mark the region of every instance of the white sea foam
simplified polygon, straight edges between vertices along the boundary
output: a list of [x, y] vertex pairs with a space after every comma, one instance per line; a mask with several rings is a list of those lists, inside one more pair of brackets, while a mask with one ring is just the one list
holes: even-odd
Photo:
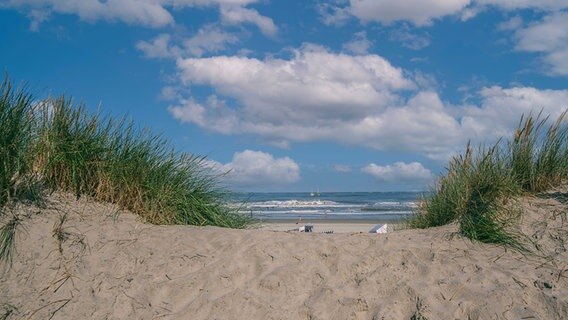
[[410, 214], [410, 211], [393, 211], [371, 212], [351, 211], [343, 210], [339, 211], [321, 210], [273, 210], [265, 211], [259, 210], [261, 211], [253, 211], [254, 214], [279, 215], [294, 215], [298, 216], [307, 215], [388, 215], [393, 214], [398, 215], [403, 214]]
[[246, 204], [246, 207], [251, 209], [256, 208], [312, 208], [310, 207], [316, 208], [323, 207], [338, 208], [361, 207], [364, 205], [343, 204], [332, 201], [324, 200], [287, 200], [283, 201], [271, 200], [272, 201], [254, 202]]
[[253, 214], [269, 216], [278, 216], [282, 217], [289, 216], [302, 216], [345, 215], [378, 215], [401, 214], [410, 214], [417, 205], [417, 202], [409, 201], [383, 201], [351, 203], [320, 199], [288, 199], [286, 200], [273, 200], [259, 201], [240, 203], [231, 203], [230, 205], [240, 211]]
[[414, 208], [418, 207], [418, 203], [413, 201], [406, 202], [386, 201], [380, 201], [382, 202], [377, 202], [372, 206], [377, 207], [385, 206], [394, 207], [407, 207]]

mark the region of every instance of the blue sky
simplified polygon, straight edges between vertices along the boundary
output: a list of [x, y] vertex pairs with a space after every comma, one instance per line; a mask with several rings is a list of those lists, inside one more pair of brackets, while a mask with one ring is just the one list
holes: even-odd
[[25, 82], [37, 98], [65, 94], [85, 103], [90, 110], [120, 116], [126, 114], [140, 124], [166, 136], [181, 151], [206, 155], [216, 170], [231, 171], [225, 182], [231, 189], [254, 191], [370, 191], [423, 190], [443, 168], [450, 156], [462, 150], [468, 140], [485, 144], [509, 134], [521, 115], [542, 110], [555, 118], [568, 106], [568, 0], [411, 0], [403, 1], [361, 0], [311, 1], [201, 0], [0, 0], [0, 66], [15, 82]]

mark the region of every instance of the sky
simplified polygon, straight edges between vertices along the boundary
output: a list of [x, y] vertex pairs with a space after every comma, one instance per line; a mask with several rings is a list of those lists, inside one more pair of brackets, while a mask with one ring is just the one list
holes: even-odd
[[337, 0], [333, 1], [253, 0], [0, 0], [0, 67], [15, 83], [24, 83], [37, 99], [64, 94], [87, 106], [90, 111], [120, 117], [125, 115], [141, 126], [166, 136], [177, 150], [207, 156], [210, 167], [228, 173], [223, 183], [235, 191], [418, 191], [427, 189], [444, 169], [451, 156], [464, 151], [466, 143], [489, 144], [509, 135], [523, 114], [541, 112], [555, 118], [568, 108], [568, 0]]

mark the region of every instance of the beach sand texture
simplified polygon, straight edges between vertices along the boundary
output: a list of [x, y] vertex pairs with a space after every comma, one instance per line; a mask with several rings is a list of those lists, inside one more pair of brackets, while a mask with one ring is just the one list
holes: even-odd
[[0, 281], [0, 316], [8, 314], [7, 319], [568, 319], [568, 256], [565, 242], [568, 236], [567, 206], [553, 199], [521, 199], [525, 214], [522, 220], [523, 229], [538, 245], [537, 255], [526, 256], [500, 247], [472, 242], [457, 235], [455, 226], [418, 230], [408, 230], [379, 235], [365, 233], [305, 234], [264, 230], [232, 230], [212, 227], [158, 226], [143, 224], [135, 214], [118, 211], [111, 206], [58, 195], [48, 198], [47, 208], [21, 207], [19, 213], [27, 215], [19, 228], [11, 269], [3, 268]]
[[[330, 222], [328, 221], [321, 221], [315, 220], [313, 221], [308, 221], [296, 223], [294, 222], [278, 222], [274, 223], [270, 222], [260, 224], [260, 230], [277, 231], [298, 231], [300, 227], [307, 225], [313, 225], [312, 233], [323, 233], [327, 232], [332, 233], [368, 233], [377, 223], [360, 222], [347, 220]], [[387, 223], [391, 229], [395, 226], [395, 224]]]

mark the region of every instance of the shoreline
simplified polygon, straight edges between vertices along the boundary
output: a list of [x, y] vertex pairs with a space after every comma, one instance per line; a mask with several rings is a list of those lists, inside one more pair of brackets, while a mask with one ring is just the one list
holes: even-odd
[[404, 220], [390, 220], [368, 219], [332, 219], [328, 220], [324, 219], [303, 219], [299, 221], [292, 219], [270, 219], [266, 220], [254, 220], [254, 223], [259, 224], [309, 224], [318, 224], [322, 223], [327, 224], [376, 224], [382, 223], [395, 224], [400, 224], [404, 223]]
[[401, 224], [412, 215], [377, 215], [364, 217], [362, 216], [340, 215], [336, 215], [334, 216], [308, 216], [289, 218], [272, 217], [265, 219], [262, 217], [253, 217], [253, 223], [297, 223], [318, 223], [341, 224], [378, 224], [376, 223]]
[[363, 233], [376, 234], [368, 232], [378, 224], [388, 224], [390, 231], [402, 228], [403, 221], [390, 221], [364, 220], [334, 220], [328, 221], [316, 220], [312, 221], [304, 220], [300, 222], [293, 222], [289, 220], [273, 220], [260, 222], [259, 221], [257, 230], [265, 230], [270, 231], [299, 233], [299, 228], [306, 225], [313, 225], [313, 233]]

